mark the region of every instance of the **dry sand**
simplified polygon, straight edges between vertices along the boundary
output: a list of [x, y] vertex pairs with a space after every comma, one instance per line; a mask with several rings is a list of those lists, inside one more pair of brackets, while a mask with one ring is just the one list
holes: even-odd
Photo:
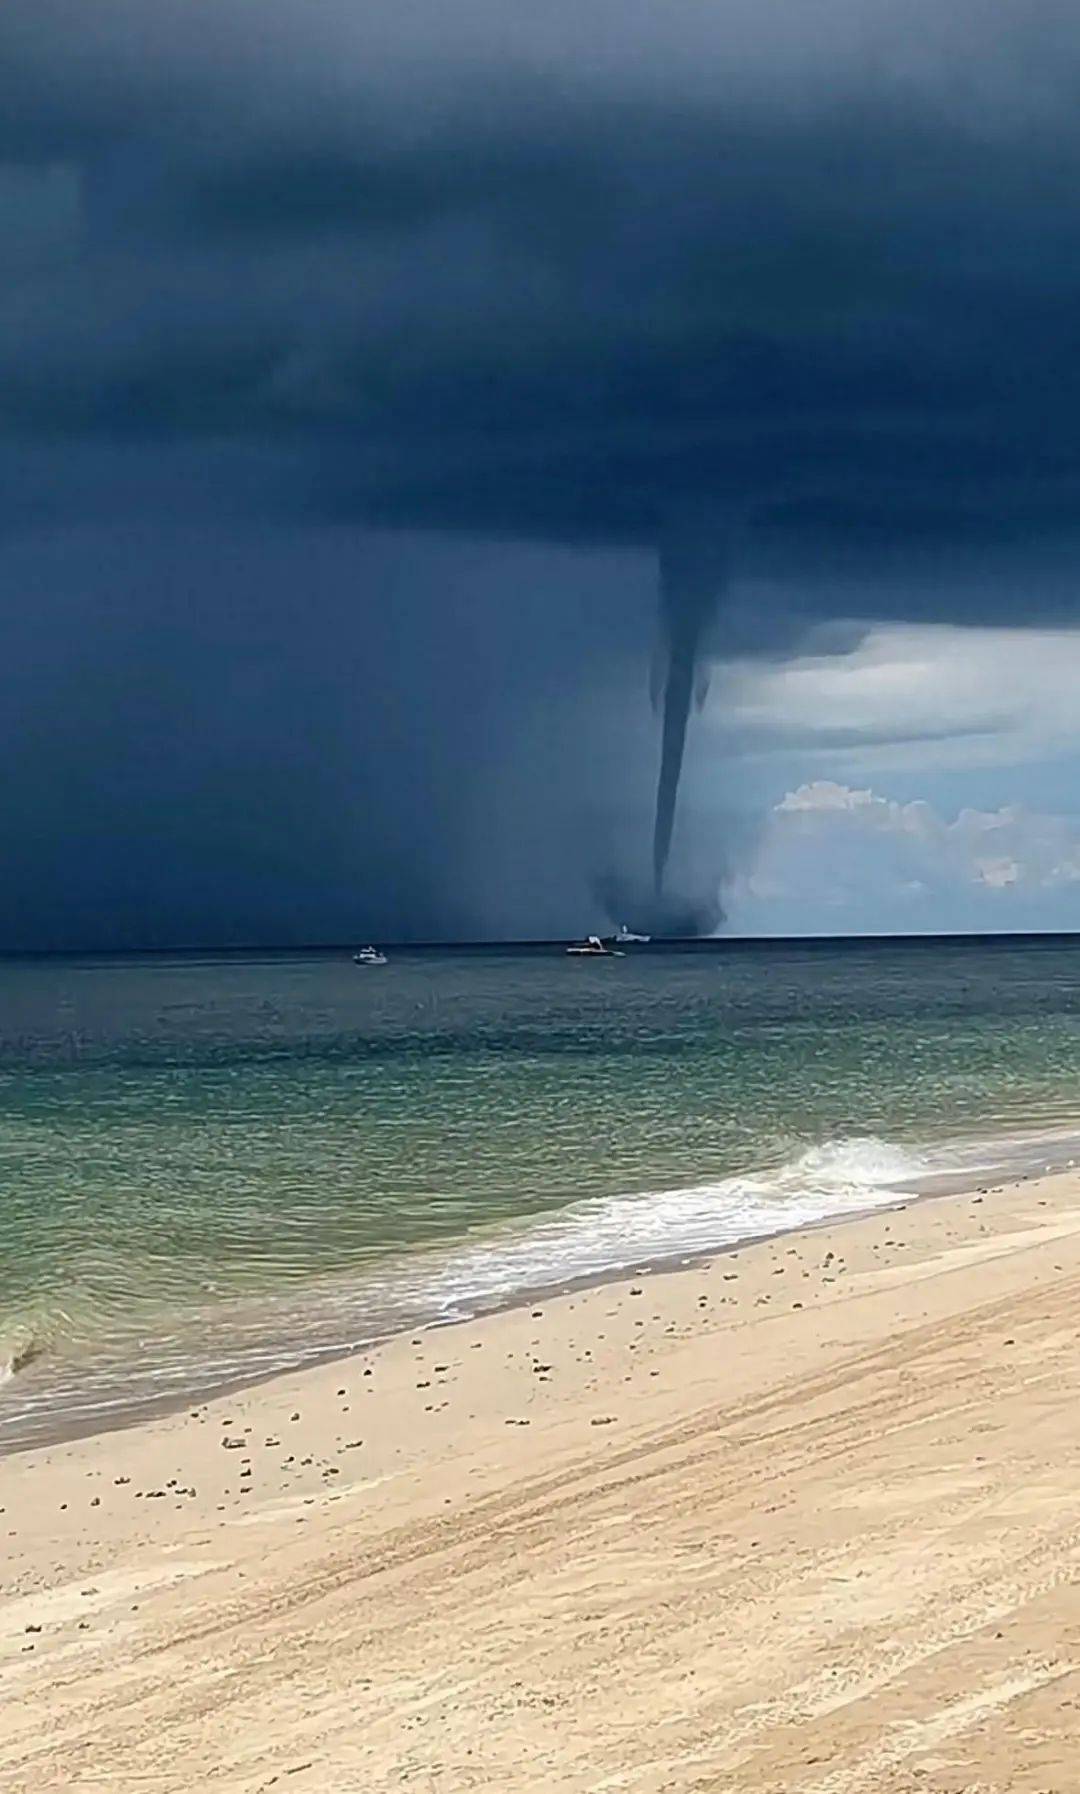
[[677, 1274], [649, 1274], [412, 1339], [151, 1424], [0, 1462], [0, 1526], [6, 1536], [0, 1628], [0, 1789], [352, 1794], [560, 1791], [955, 1794], [1075, 1794], [1080, 1778], [1080, 1181], [1074, 1174], [906, 1207], [741, 1250]]

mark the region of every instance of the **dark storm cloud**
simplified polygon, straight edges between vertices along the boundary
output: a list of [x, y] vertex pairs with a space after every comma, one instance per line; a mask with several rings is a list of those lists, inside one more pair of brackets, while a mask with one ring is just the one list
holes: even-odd
[[[625, 627], [646, 623], [650, 593], [633, 568], [601, 557], [585, 576], [566, 553], [396, 541], [344, 530], [284, 529], [210, 517], [177, 525], [159, 516], [102, 527], [93, 520], [24, 537], [3, 555], [5, 610], [0, 661], [0, 944], [28, 946], [275, 942], [572, 932], [590, 903], [589, 880], [620, 783], [601, 762], [604, 732], [564, 688], [568, 638], [589, 668], [592, 706], [612, 672], [605, 648], [618, 598]], [[568, 761], [575, 750], [585, 757], [568, 788]], [[623, 685], [613, 700], [621, 712], [635, 688]], [[506, 577], [513, 578], [515, 606], [505, 604]]]
[[185, 7], [16, 0], [5, 9], [2, 146], [25, 186], [28, 165], [42, 170], [41, 207], [66, 210], [56, 166], [75, 171], [83, 202], [67, 248], [37, 255], [3, 302], [6, 410], [21, 431], [222, 431], [308, 438], [324, 459], [312, 502], [382, 520], [545, 537], [655, 541], [668, 507], [691, 490], [742, 504], [760, 534], [866, 538], [1068, 525], [1075, 505], [1080, 136], [1075, 100], [1080, 27], [1063, 6], [963, 4], [950, 10], [877, 4], [670, 6], [639, 13], [611, 4], [417, 6], [378, 14], [340, 4]]
[[[635, 8], [610, 0], [361, 8], [342, 0], [184, 0], [7, 0], [0, 14], [0, 224], [7, 274], [0, 296], [0, 528], [41, 545], [46, 531], [127, 530], [139, 553], [114, 643], [121, 671], [153, 589], [200, 586], [228, 605], [229, 534], [261, 516], [300, 540], [339, 541], [318, 621], [325, 638], [371, 625], [384, 657], [377, 675], [354, 674], [359, 709], [388, 678], [405, 701], [416, 685], [410, 655], [381, 636], [387, 580], [366, 576], [357, 530], [381, 525], [507, 541], [656, 550], [686, 507], [722, 512], [731, 537], [731, 580], [710, 627], [713, 649], [784, 646], [814, 619], [847, 614], [1029, 619], [1072, 614], [1080, 400], [1080, 16], [1049, 0], [963, 0], [947, 10], [924, 0], [740, 0]], [[450, 741], [456, 691], [469, 690], [474, 644], [450, 625], [470, 586], [454, 556], [406, 606], [416, 641], [439, 640], [445, 661], [412, 737], [381, 754], [377, 730], [321, 745], [368, 784], [388, 868], [417, 855], [392, 841], [402, 790], [423, 787], [428, 738]], [[561, 651], [568, 694], [628, 690], [643, 627], [601, 627], [587, 657], [576, 609], [548, 620], [484, 626], [501, 649], [487, 698], [512, 765], [520, 733], [507, 724], [549, 688]], [[450, 867], [464, 824], [463, 799], [442, 788], [405, 806], [433, 866]], [[783, 611], [749, 601], [740, 570], [781, 571], [789, 595]], [[24, 546], [4, 577], [52, 593], [49, 554]], [[258, 580], [272, 609], [303, 561], [290, 550]], [[600, 740], [587, 729], [545, 773], [556, 781]], [[199, 707], [204, 739], [225, 728], [226, 693]], [[198, 630], [173, 647], [197, 687]], [[599, 577], [597, 615], [616, 615], [615, 586]], [[537, 755], [521, 759], [522, 791], [536, 792]], [[270, 703], [258, 725], [274, 778]], [[332, 779], [309, 816], [342, 801]], [[424, 877], [402, 871], [394, 888], [416, 890]], [[1022, 605], [1010, 569], [1028, 572]]]

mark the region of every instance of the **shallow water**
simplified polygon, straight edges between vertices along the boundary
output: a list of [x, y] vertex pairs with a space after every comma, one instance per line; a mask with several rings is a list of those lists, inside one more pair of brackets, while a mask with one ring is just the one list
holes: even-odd
[[0, 1440], [10, 1443], [132, 1412], [357, 1343], [391, 1327], [463, 1312], [622, 1265], [682, 1255], [856, 1207], [986, 1165], [1068, 1161], [1080, 1112], [1080, 943], [1039, 941], [792, 944], [722, 943], [689, 951], [639, 950], [618, 961], [570, 961], [556, 949], [393, 953], [386, 968], [356, 969], [347, 954], [8, 962], [0, 966], [0, 1377]]

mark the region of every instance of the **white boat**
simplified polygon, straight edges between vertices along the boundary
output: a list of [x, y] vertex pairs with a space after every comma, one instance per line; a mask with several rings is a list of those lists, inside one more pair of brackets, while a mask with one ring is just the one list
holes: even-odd
[[613, 939], [617, 945], [642, 944], [647, 944], [652, 940], [650, 935], [636, 933], [628, 929], [625, 923], [620, 926]]
[[367, 966], [382, 966], [388, 963], [385, 955], [373, 947], [369, 945], [354, 953], [353, 962], [358, 965]]
[[620, 957], [624, 956], [605, 945], [599, 937], [591, 935], [583, 942], [571, 944], [566, 950], [569, 956], [590, 957]]

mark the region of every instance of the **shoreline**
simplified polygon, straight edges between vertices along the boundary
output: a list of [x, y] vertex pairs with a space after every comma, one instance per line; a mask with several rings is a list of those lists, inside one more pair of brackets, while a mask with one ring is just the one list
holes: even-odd
[[[990, 1179], [1002, 1175], [1001, 1167], [985, 1166], [975, 1170], [931, 1173], [926, 1181], [883, 1187], [880, 1199], [858, 1207], [833, 1211], [766, 1231], [752, 1232], [718, 1244], [644, 1256], [632, 1265], [625, 1262], [575, 1276], [526, 1284], [499, 1299], [447, 1316], [431, 1313], [394, 1321], [384, 1329], [352, 1343], [315, 1348], [291, 1362], [234, 1376], [208, 1379], [151, 1400], [120, 1397], [111, 1411], [100, 1408], [80, 1422], [70, 1411], [56, 1427], [5, 1438], [0, 1417], [0, 1463], [9, 1456], [138, 1428], [200, 1406], [256, 1390], [283, 1378], [345, 1364], [409, 1334], [436, 1332], [619, 1282], [636, 1275], [672, 1275], [691, 1271], [719, 1256], [827, 1227], [905, 1208], [910, 1205], [991, 1188], [971, 1181], [975, 1177]], [[1006, 1179], [1017, 1186], [1059, 1172], [1033, 1169]], [[1060, 1143], [1080, 1147], [1080, 1135], [1071, 1129], [1062, 1133]], [[20, 1371], [16, 1370], [0, 1388], [17, 1388]]]
[[406, 1336], [124, 1429], [12, 1453], [0, 1460], [0, 1522], [7, 1530], [0, 1652], [0, 1788], [71, 1789], [106, 1772], [115, 1790], [207, 1786], [249, 1794], [286, 1775], [298, 1794], [331, 1789], [380, 1794], [409, 1780], [440, 1793], [611, 1788], [829, 1794], [835, 1789], [1041, 1790], [1076, 1782], [1080, 1748], [1070, 1716], [1080, 1691], [1069, 1587], [1080, 1570], [1080, 1451], [1071, 1425], [1080, 1388], [1080, 1173], [1067, 1172], [897, 1203], [718, 1252], [680, 1268], [646, 1271]]

